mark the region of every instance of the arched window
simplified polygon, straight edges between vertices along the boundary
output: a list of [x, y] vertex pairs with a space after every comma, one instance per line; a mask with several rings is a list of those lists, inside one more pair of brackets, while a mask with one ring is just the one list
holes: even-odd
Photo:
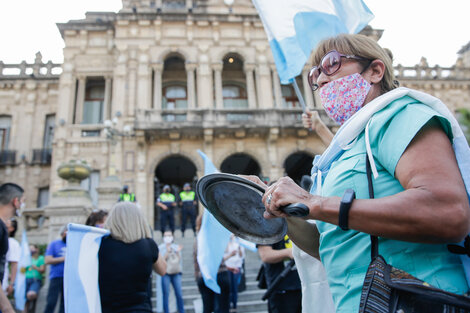
[[244, 67], [242, 58], [238, 54], [234, 53], [230, 53], [224, 57], [223, 61], [222, 80], [223, 81], [222, 92], [224, 108], [248, 108], [248, 105], [246, 89], [246, 77], [244, 71]]

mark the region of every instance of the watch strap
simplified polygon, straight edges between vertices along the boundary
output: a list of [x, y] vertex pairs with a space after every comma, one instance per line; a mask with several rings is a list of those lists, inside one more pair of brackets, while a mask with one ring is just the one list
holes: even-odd
[[350, 209], [353, 201], [355, 198], [355, 194], [354, 190], [349, 188], [345, 192], [342, 199], [340, 204], [339, 213], [338, 226], [343, 230], [349, 230], [348, 226], [349, 214]]

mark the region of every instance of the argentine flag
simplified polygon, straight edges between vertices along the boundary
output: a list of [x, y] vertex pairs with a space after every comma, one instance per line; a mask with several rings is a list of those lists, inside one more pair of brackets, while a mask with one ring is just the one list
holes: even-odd
[[100, 228], [71, 223], [68, 224], [67, 241], [64, 271], [64, 291], [65, 313], [101, 313], [101, 306], [98, 282], [98, 253], [102, 237], [108, 235], [109, 231]]
[[358, 33], [375, 17], [362, 0], [252, 0], [262, 20], [271, 48], [278, 73], [282, 84], [290, 83], [296, 76], [300, 75], [303, 68], [312, 51], [321, 40], [342, 33]]
[[27, 238], [26, 232], [27, 231], [23, 230], [21, 244], [20, 248], [21, 250], [20, 258], [18, 264], [17, 273], [15, 283], [15, 289], [14, 293], [15, 303], [16, 309], [20, 310], [24, 310], [25, 305], [26, 301], [26, 282], [25, 273], [27, 267], [31, 266], [31, 255], [29, 245]]
[[[208, 210], [204, 210], [201, 227], [197, 237], [197, 260], [205, 285], [216, 293], [220, 294], [220, 288], [217, 283], [217, 275], [218, 269], [222, 261], [224, 253], [230, 240], [231, 232], [219, 223], [216, 219]], [[212, 162], [202, 151], [198, 150], [198, 152], [204, 161], [204, 173], [205, 175], [219, 172], [212, 163]]]

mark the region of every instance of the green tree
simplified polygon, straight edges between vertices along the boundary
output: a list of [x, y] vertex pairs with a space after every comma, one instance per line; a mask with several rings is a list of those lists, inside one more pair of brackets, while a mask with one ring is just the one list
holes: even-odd
[[470, 110], [465, 108], [459, 108], [461, 109], [457, 109], [456, 115], [459, 123], [461, 127], [468, 142], [470, 143]]

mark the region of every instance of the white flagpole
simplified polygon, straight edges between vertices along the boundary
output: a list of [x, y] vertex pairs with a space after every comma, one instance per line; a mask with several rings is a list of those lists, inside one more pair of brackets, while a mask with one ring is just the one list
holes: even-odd
[[306, 111], [306, 105], [302, 95], [298, 86], [295, 78], [294, 78], [292, 83], [291, 83], [294, 89], [298, 99], [302, 107], [303, 112], [305, 113]]

